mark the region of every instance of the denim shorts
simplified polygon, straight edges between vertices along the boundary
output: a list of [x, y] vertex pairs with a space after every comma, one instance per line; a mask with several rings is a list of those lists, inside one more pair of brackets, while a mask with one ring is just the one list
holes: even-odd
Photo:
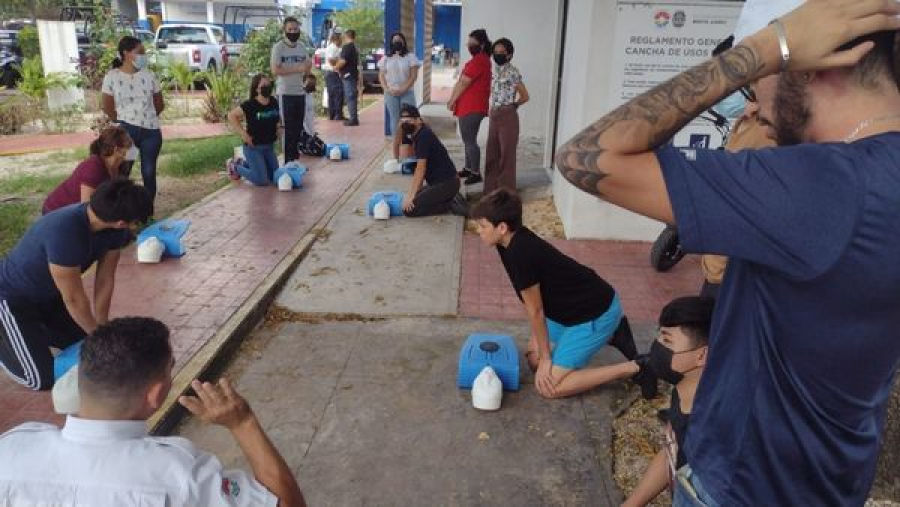
[[622, 316], [622, 310], [618, 294], [613, 299], [605, 313], [593, 320], [571, 326], [565, 326], [548, 318], [546, 322], [550, 341], [553, 346], [552, 357], [552, 364], [567, 369], [580, 369], [585, 367], [590, 360], [608, 341], [618, 327]]

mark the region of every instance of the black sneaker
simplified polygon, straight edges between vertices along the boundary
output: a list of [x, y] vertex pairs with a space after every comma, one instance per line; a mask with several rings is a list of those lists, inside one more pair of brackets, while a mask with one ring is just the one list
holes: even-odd
[[609, 345], [610, 345], [616, 348], [629, 360], [634, 360], [637, 356], [637, 349], [634, 341], [632, 332], [627, 317], [623, 316], [618, 327], [609, 341]]
[[638, 373], [631, 378], [633, 382], [640, 386], [643, 399], [649, 400], [655, 398], [658, 392], [657, 376], [649, 369], [649, 355], [644, 354], [638, 356], [634, 359], [640, 368]]
[[453, 199], [450, 204], [450, 212], [455, 215], [464, 217], [468, 217], [469, 211], [469, 205], [465, 198], [461, 194], [457, 193]]
[[473, 173], [465, 180], [464, 184], [467, 185], [471, 185], [479, 183], [483, 181], [483, 180], [482, 176], [478, 173]]
[[457, 172], [458, 177], [461, 178], [467, 178], [471, 176], [472, 176], [473, 172], [469, 169], [465, 168], [460, 171]]

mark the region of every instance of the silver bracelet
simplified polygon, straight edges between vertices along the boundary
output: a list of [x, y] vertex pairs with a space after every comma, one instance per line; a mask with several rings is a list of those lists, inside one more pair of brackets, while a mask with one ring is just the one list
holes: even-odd
[[784, 73], [787, 69], [790, 58], [790, 53], [787, 40], [786, 32], [783, 23], [777, 18], [770, 23], [774, 28], [778, 37], [781, 54], [781, 63], [779, 71]]

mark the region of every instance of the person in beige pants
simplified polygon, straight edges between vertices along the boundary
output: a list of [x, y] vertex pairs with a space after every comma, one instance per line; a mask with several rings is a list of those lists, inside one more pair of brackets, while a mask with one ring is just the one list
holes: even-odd
[[523, 83], [521, 73], [510, 63], [514, 50], [512, 42], [505, 37], [495, 41], [492, 47], [492, 55], [495, 65], [493, 69], [491, 86], [490, 119], [486, 152], [484, 183], [483, 191], [485, 195], [498, 188], [516, 189], [516, 152], [519, 134], [519, 125], [518, 108], [529, 100], [529, 94]]

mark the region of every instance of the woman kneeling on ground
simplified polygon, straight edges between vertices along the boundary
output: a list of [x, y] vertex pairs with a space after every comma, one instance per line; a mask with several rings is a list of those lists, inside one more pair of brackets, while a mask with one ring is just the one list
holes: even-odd
[[[232, 179], [243, 177], [255, 185], [264, 186], [273, 182], [275, 170], [279, 167], [274, 145], [278, 138], [278, 130], [280, 119], [278, 102], [272, 95], [273, 88], [271, 80], [263, 74], [257, 74], [251, 79], [250, 98], [228, 114], [228, 120], [233, 129], [240, 134], [243, 141], [243, 152], [249, 168], [238, 166], [234, 167], [238, 174], [231, 174]], [[245, 120], [246, 130], [240, 123]]]
[[72, 204], [89, 202], [96, 188], [105, 181], [115, 178], [123, 174], [123, 165], [129, 150], [133, 147], [133, 142], [124, 128], [117, 126], [104, 128], [100, 133], [99, 137], [90, 144], [89, 157], [80, 163], [71, 175], [52, 191], [44, 201], [42, 211], [44, 215], [58, 209]]

